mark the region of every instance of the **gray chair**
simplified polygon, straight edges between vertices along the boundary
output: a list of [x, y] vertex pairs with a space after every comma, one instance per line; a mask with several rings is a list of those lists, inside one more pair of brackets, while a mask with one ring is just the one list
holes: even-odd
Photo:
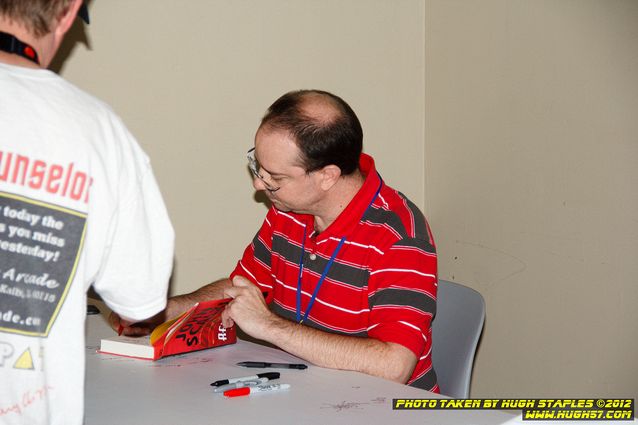
[[456, 398], [468, 398], [475, 351], [482, 331], [485, 317], [485, 305], [484, 300], [480, 293], [468, 287], [448, 281], [439, 280], [438, 285], [436, 314], [432, 324], [432, 362], [436, 373], [441, 394]]

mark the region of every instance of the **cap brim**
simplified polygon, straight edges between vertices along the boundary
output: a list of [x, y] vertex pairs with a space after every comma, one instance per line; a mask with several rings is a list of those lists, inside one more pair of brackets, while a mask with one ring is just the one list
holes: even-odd
[[87, 24], [91, 23], [90, 22], [88, 10], [86, 3], [83, 3], [79, 9], [77, 15]]

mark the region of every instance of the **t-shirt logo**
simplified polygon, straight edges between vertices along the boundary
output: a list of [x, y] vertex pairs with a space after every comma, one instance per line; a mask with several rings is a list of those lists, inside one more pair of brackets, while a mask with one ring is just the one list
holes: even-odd
[[50, 204], [0, 191], [0, 331], [31, 336], [47, 336], [61, 308], [75, 274], [84, 239], [87, 214]]

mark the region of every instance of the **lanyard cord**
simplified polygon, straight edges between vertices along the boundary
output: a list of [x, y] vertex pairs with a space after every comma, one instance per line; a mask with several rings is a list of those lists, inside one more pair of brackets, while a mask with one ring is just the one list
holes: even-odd
[[[314, 304], [317, 295], [338, 253], [341, 249], [347, 238], [343, 236], [331, 256], [331, 257], [325, 267], [312, 295], [302, 319], [301, 316], [301, 287], [304, 265], [305, 243], [307, 226], [304, 226], [304, 234], [301, 247], [301, 252], [299, 264], [299, 269], [296, 298], [296, 321], [301, 324], [307, 319], [308, 315]], [[376, 192], [363, 214], [364, 215], [377, 198], [384, 183], [379, 174], [380, 183]]]
[[296, 314], [298, 323], [303, 323], [307, 318], [316, 298], [318, 292], [323, 283], [323, 282], [337, 255], [344, 243], [346, 238], [343, 236], [334, 251], [325, 267], [312, 295], [303, 318], [301, 320], [301, 285], [303, 269], [304, 246], [305, 244], [306, 229], [304, 227], [304, 240], [302, 243], [302, 250], [300, 262], [300, 268], [297, 287], [297, 305]]
[[[296, 298], [296, 318], [297, 322], [302, 323], [301, 314], [300, 309], [301, 311], [301, 285], [303, 270], [304, 266], [303, 261], [305, 251], [305, 247], [306, 233], [307, 228], [308, 227], [304, 226], [304, 234], [301, 247], [301, 252], [299, 266], [299, 270], [297, 287]], [[307, 310], [304, 316], [304, 321], [307, 317], [308, 311]]]

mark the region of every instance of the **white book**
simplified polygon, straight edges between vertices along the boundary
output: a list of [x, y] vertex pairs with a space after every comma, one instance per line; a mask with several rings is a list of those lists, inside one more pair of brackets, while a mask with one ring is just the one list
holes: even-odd
[[99, 351], [101, 353], [118, 355], [136, 358], [153, 360], [156, 359], [156, 349], [150, 344], [150, 335], [138, 337], [133, 337], [121, 335], [102, 339]]

